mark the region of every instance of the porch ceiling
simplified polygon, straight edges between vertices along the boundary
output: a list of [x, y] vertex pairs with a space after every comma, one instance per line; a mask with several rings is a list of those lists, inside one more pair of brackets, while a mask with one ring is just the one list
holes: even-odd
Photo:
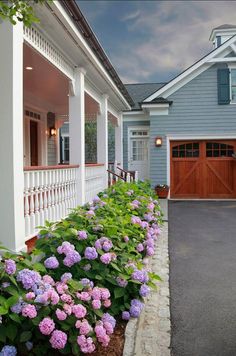
[[[24, 70], [24, 99], [32, 104], [37, 104], [34, 106], [41, 106], [41, 109], [48, 111], [52, 111], [60, 115], [68, 114], [68, 104], [69, 80], [64, 75], [34, 50], [24, 43], [24, 56], [23, 60]], [[32, 70], [27, 70], [26, 67], [32, 67]]]

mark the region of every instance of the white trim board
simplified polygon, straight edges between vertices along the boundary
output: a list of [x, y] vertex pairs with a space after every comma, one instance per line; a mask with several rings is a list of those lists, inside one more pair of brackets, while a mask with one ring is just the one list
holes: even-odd
[[200, 60], [187, 69], [178, 76], [172, 80], [167, 84], [155, 92], [144, 100], [143, 102], [149, 102], [158, 97], [162, 95], [165, 99], [190, 81], [203, 72], [215, 63], [209, 63], [208, 61], [213, 58], [225, 51], [229, 46], [228, 53], [232, 52], [230, 45], [236, 41], [236, 35], [227, 41]]

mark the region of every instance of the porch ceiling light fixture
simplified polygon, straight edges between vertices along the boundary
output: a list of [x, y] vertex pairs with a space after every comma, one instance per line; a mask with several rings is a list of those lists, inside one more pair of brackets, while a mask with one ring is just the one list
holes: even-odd
[[28, 70], [33, 70], [33, 67], [29, 66], [26, 66], [25, 69]]
[[157, 147], [161, 147], [162, 145], [162, 137], [156, 137], [155, 140], [155, 146]]
[[57, 131], [55, 127], [50, 127], [50, 136], [56, 136]]

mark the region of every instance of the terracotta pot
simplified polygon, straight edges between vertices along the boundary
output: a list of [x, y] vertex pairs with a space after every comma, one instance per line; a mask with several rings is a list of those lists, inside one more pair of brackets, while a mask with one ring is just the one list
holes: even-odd
[[162, 187], [158, 186], [156, 186], [155, 189], [155, 191], [158, 196], [158, 197], [163, 199], [168, 197], [169, 189], [169, 187], [167, 186]]

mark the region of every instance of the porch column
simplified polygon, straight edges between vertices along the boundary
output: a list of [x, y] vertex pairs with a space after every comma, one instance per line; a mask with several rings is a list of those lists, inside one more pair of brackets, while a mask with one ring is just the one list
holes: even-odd
[[84, 204], [85, 200], [85, 102], [84, 83], [84, 79], [86, 72], [83, 68], [78, 68], [75, 73], [74, 96], [69, 96], [69, 123], [70, 151], [70, 164], [80, 164], [79, 173], [77, 179], [77, 204], [79, 205]]
[[115, 127], [115, 160], [118, 162], [116, 163], [120, 163], [121, 167], [123, 167], [123, 114], [121, 113], [119, 117], [118, 124], [119, 125]]
[[100, 163], [104, 163], [106, 169], [108, 169], [108, 95], [104, 94], [102, 97], [100, 108], [101, 112], [99, 116], [98, 114], [97, 121], [97, 162]]
[[23, 160], [23, 28], [22, 24], [12, 25], [6, 21], [2, 22], [0, 19], [1, 66], [0, 64], [0, 106], [1, 110], [0, 121], [0, 160], [1, 164], [0, 187], [0, 224], [1, 228], [0, 239], [1, 243], [13, 251], [25, 250], [25, 240], [24, 207], [23, 199], [24, 185]]

